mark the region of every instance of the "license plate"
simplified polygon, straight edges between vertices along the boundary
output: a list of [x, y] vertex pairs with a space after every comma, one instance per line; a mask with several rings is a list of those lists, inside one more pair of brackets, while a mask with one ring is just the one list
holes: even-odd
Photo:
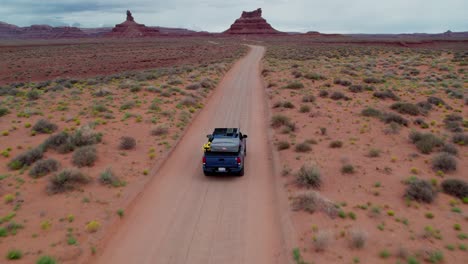
[[220, 167], [219, 169], [218, 167], [218, 172], [225, 172], [226, 170], [226, 168], [224, 168]]

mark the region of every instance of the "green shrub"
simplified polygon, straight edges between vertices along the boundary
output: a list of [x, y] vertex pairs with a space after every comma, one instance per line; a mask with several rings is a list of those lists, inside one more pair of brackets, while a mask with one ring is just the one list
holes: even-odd
[[10, 112], [8, 108], [4, 107], [0, 107], [0, 117], [1, 117], [8, 114]]
[[433, 159], [432, 162], [432, 166], [433, 170], [446, 172], [455, 171], [457, 168], [457, 162], [453, 155], [449, 154], [450, 153], [440, 152], [442, 153], [438, 153]]
[[56, 262], [55, 258], [48, 256], [41, 256], [36, 262], [36, 264], [55, 264], [58, 262]]
[[75, 190], [77, 184], [85, 184], [89, 183], [90, 179], [85, 175], [76, 169], [66, 169], [52, 176], [47, 187], [47, 192], [50, 194], [62, 193], [63, 192]]
[[97, 159], [97, 152], [95, 147], [93, 146], [84, 146], [75, 150], [72, 157], [72, 163], [77, 166], [80, 167], [88, 166], [89, 167], [93, 166], [95, 162]]
[[311, 147], [309, 143], [305, 142], [301, 143], [299, 143], [295, 145], [295, 151], [298, 152], [307, 152], [311, 150]]
[[39, 119], [32, 128], [32, 130], [38, 133], [47, 134], [54, 132], [58, 127], [54, 124], [44, 119]]
[[122, 183], [117, 176], [116, 177], [110, 168], [107, 168], [105, 171], [100, 174], [99, 179], [100, 182], [105, 185], [111, 185], [115, 187], [123, 186], [122, 185]]
[[321, 176], [319, 168], [315, 166], [311, 166], [303, 165], [300, 169], [296, 174], [296, 182], [299, 186], [303, 186], [309, 188], [318, 188], [320, 187], [322, 182], [321, 180]]
[[133, 137], [125, 136], [123, 137], [121, 137], [120, 140], [119, 149], [126, 150], [134, 149], [136, 145], [136, 141]]
[[14, 249], [15, 250], [10, 250], [7, 254], [6, 258], [9, 260], [16, 260], [21, 259], [23, 254], [22, 255], [22, 251]]
[[32, 89], [26, 93], [26, 96], [28, 100], [33, 101], [38, 100], [40, 97], [40, 92], [36, 89]]
[[40, 160], [36, 162], [29, 172], [29, 174], [32, 178], [36, 178], [41, 177], [48, 174], [48, 173], [57, 171], [59, 166], [59, 162], [53, 159], [48, 159], [44, 160]]
[[300, 89], [304, 88], [304, 86], [301, 82], [295, 81], [293, 82], [291, 82], [284, 87], [284, 88], [289, 89]]
[[127, 101], [123, 103], [120, 108], [122, 110], [127, 110], [132, 108], [137, 104], [133, 101]]
[[466, 197], [468, 197], [468, 183], [462, 180], [456, 179], [445, 179], [441, 184], [442, 189], [445, 193], [456, 197], [462, 199]]
[[405, 192], [405, 196], [409, 199], [427, 203], [431, 203], [434, 199], [436, 196], [436, 192], [433, 187], [432, 184], [427, 181], [419, 179], [414, 179], [414, 180], [410, 182]]
[[439, 138], [431, 133], [423, 133], [415, 131], [412, 131], [409, 135], [410, 140], [415, 144], [418, 150], [425, 154], [428, 154], [432, 152], [434, 148], [443, 146], [444, 143], [442, 139]]
[[407, 114], [415, 116], [420, 114], [421, 113], [419, 107], [416, 105], [409, 103], [402, 102], [399, 102], [392, 104], [390, 108], [402, 114]]
[[24, 152], [12, 159], [8, 165], [10, 169], [17, 170], [23, 168], [23, 167], [32, 165], [34, 162], [42, 158], [43, 154], [43, 150], [39, 148], [35, 148]]
[[361, 111], [361, 114], [364, 116], [372, 117], [376, 117], [378, 118], [382, 116], [382, 112], [378, 110], [371, 107], [367, 107]]

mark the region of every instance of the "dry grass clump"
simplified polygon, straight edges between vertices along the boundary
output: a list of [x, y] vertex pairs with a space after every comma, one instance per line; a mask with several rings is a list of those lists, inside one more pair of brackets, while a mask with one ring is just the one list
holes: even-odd
[[311, 80], [317, 80], [317, 81], [321, 80], [325, 80], [328, 79], [324, 76], [318, 73], [308, 73], [304, 75], [304, 78]]
[[419, 151], [420, 151], [424, 154], [428, 154], [432, 152], [434, 148], [443, 146], [444, 141], [431, 133], [423, 133], [415, 131], [412, 131], [409, 135], [409, 137], [412, 143], [415, 144]]
[[169, 130], [167, 126], [161, 125], [157, 127], [152, 129], [151, 131], [151, 135], [156, 136], [160, 136], [168, 134]]
[[396, 123], [400, 125], [407, 126], [408, 126], [408, 120], [397, 114], [391, 113], [384, 113], [381, 119], [382, 119], [383, 122], [387, 124], [392, 123]]
[[338, 140], [337, 140], [330, 142], [329, 147], [332, 148], [341, 148], [343, 146], [343, 142]]
[[95, 147], [93, 146], [84, 146], [75, 150], [72, 157], [72, 163], [77, 166], [79, 167], [83, 167], [87, 166], [89, 167], [93, 166], [95, 162], [97, 159], [97, 152]]
[[367, 107], [361, 111], [361, 114], [364, 116], [371, 117], [375, 117], [380, 118], [382, 116], [382, 112], [378, 110], [371, 107]]
[[419, 179], [413, 179], [409, 184], [407, 188], [405, 193], [405, 197], [409, 199], [427, 203], [431, 203], [433, 201], [437, 194], [432, 185], [432, 184], [427, 181]]
[[105, 171], [100, 174], [99, 178], [99, 182], [102, 184], [107, 185], [111, 185], [115, 187], [117, 187], [125, 185], [125, 182], [122, 182], [113, 172], [110, 168], [107, 168]]
[[187, 91], [188, 90], [197, 90], [201, 88], [202, 87], [200, 83], [193, 83], [186, 86]]
[[415, 116], [421, 114], [420, 108], [416, 105], [411, 103], [399, 102], [393, 104], [389, 107], [393, 110], [397, 110], [396, 111], [402, 114], [406, 114]]
[[23, 167], [32, 165], [34, 162], [42, 158], [43, 154], [43, 150], [40, 148], [36, 148], [29, 150], [20, 154], [14, 158], [8, 163], [8, 167], [13, 170], [17, 170], [23, 168]]
[[336, 100], [342, 100], [340, 99], [346, 100], [350, 100], [350, 98], [346, 96], [341, 92], [336, 91], [334, 92], [330, 95], [330, 97], [331, 99]]
[[290, 128], [291, 132], [295, 130], [295, 125], [291, 120], [289, 117], [283, 115], [277, 114], [278, 115], [274, 115], [271, 120], [271, 126], [275, 128], [278, 128], [282, 126], [286, 126], [286, 127]]
[[445, 125], [445, 128], [451, 132], [457, 132], [455, 133], [463, 132], [463, 118], [461, 115], [455, 114], [450, 114], [446, 116], [443, 121]]
[[331, 237], [331, 232], [326, 230], [321, 230], [314, 236], [313, 240], [313, 244], [315, 249], [315, 251], [319, 252], [323, 251], [329, 246]]
[[277, 144], [277, 149], [280, 150], [284, 150], [289, 148], [290, 146], [289, 142], [285, 141], [279, 141]]
[[119, 149], [125, 150], [129, 150], [134, 149], [136, 145], [136, 141], [133, 137], [125, 136], [120, 138]]
[[36, 162], [29, 172], [29, 174], [32, 178], [36, 178], [41, 177], [48, 174], [48, 173], [57, 171], [59, 166], [59, 162], [53, 159], [48, 159], [44, 160], [40, 160]]
[[310, 95], [304, 95], [302, 98], [302, 102], [306, 103], [309, 102], [315, 102], [316, 98], [314, 95], [308, 94]]
[[349, 246], [353, 249], [361, 249], [365, 247], [367, 240], [368, 236], [367, 232], [364, 231], [359, 229], [351, 229], [349, 233]]
[[452, 140], [453, 143], [463, 146], [466, 146], [468, 143], [468, 134], [461, 133], [457, 133], [453, 135]]
[[391, 99], [395, 101], [398, 101], [399, 99], [400, 98], [396, 95], [390, 90], [383, 90], [385, 91], [380, 91], [374, 92], [373, 96], [378, 98], [381, 99]]
[[353, 84], [350, 81], [337, 78], [335, 79], [334, 80], [334, 84], [336, 84], [344, 86], [349, 86]]
[[308, 152], [312, 149], [309, 143], [307, 142], [301, 142], [303, 143], [299, 143], [295, 145], [295, 151], [298, 152]]
[[312, 191], [306, 193], [300, 194], [293, 199], [292, 208], [295, 211], [303, 211], [307, 212], [312, 213], [319, 211], [326, 213], [330, 218], [337, 218], [339, 210], [337, 206], [331, 201], [323, 197], [317, 192]]
[[291, 82], [285, 86], [284, 87], [284, 88], [289, 89], [300, 89], [304, 88], [304, 86], [301, 82], [297, 81], [292, 81], [294, 82]]
[[468, 183], [465, 181], [457, 179], [445, 179], [441, 184], [442, 189], [444, 193], [454, 196], [461, 199], [468, 197]]
[[455, 171], [457, 168], [457, 162], [454, 156], [450, 154], [445, 152], [441, 152], [441, 153], [436, 154], [432, 161], [432, 168], [436, 171], [441, 171], [446, 172]]
[[77, 169], [66, 169], [51, 177], [49, 183], [47, 187], [47, 192], [50, 194], [63, 193], [61, 192], [71, 191], [76, 189], [77, 185], [82, 184], [86, 184], [90, 182], [90, 178], [85, 175]]
[[296, 174], [296, 183], [300, 186], [302, 186], [308, 188], [318, 188], [320, 187], [322, 182], [321, 178], [321, 174], [319, 168], [316, 166], [303, 165]]
[[54, 124], [44, 119], [39, 119], [32, 128], [32, 130], [38, 133], [45, 134], [49, 134], [53, 132], [58, 128], [57, 125]]

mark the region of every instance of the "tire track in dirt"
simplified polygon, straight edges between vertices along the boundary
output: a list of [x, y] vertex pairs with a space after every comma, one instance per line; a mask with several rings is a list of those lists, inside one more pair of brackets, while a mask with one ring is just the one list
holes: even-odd
[[[194, 264], [221, 263], [232, 264], [249, 263], [282, 264], [287, 262], [283, 247], [283, 241], [277, 203], [275, 179], [268, 140], [267, 109], [260, 74], [260, 62], [264, 52], [264, 47], [252, 46], [248, 55], [236, 63], [224, 78], [205, 107], [195, 119], [180, 142], [134, 204], [115, 233], [107, 243], [100, 256], [96, 258], [96, 263], [150, 263], [173, 264], [186, 263]], [[202, 145], [214, 127], [239, 127], [249, 136], [245, 177], [205, 177], [201, 170]]]

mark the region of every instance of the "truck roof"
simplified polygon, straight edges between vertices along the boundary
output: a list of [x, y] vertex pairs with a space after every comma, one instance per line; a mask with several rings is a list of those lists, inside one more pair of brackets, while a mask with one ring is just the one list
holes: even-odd
[[213, 134], [212, 132], [213, 137], [229, 137], [233, 138], [238, 137], [239, 129], [237, 128], [215, 128]]
[[211, 152], [237, 152], [239, 151], [240, 143], [241, 143], [239, 138], [237, 137], [229, 137], [231, 138], [226, 137], [222, 137], [220, 138], [214, 138], [211, 143]]

